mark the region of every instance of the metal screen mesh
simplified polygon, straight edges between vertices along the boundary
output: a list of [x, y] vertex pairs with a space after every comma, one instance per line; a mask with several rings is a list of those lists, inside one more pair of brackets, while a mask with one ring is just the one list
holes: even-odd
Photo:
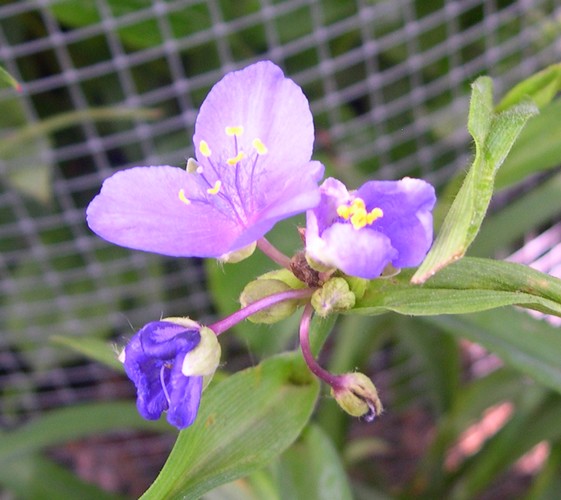
[[[497, 77], [498, 92], [558, 58], [561, 10], [554, 0], [416, 0], [203, 0], [61, 0], [19, 0], [0, 3], [0, 63], [24, 84], [22, 95], [3, 88], [0, 93], [0, 129], [4, 140], [19, 136], [16, 147], [1, 150], [0, 223], [1, 322], [0, 349], [0, 424], [11, 425], [46, 409], [82, 400], [105, 399], [130, 394], [131, 388], [99, 365], [85, 363], [49, 343], [52, 335], [91, 335], [114, 339], [162, 315], [191, 315], [204, 320], [212, 313], [201, 264], [193, 259], [173, 260], [113, 247], [91, 234], [84, 223], [84, 209], [106, 177], [116, 170], [136, 165], [183, 164], [192, 151], [191, 140], [196, 112], [211, 85], [226, 72], [259, 59], [272, 59], [302, 86], [311, 102], [317, 128], [316, 156], [344, 174], [354, 169], [383, 178], [422, 176], [439, 185], [466, 164], [471, 150], [465, 125], [469, 82], [482, 73]], [[128, 117], [108, 119], [103, 110], [157, 108], [159, 116], [154, 119], [139, 112]], [[66, 115], [65, 127], [48, 121]]]

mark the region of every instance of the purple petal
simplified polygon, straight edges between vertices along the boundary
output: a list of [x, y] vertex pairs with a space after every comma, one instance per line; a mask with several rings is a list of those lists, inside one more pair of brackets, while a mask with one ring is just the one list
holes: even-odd
[[163, 365], [163, 361], [147, 357], [143, 352], [139, 336], [135, 335], [128, 344], [125, 350], [125, 360], [124, 367], [128, 376], [135, 385], [137, 392], [137, 407], [140, 414], [145, 418], [150, 420], [154, 420], [159, 418], [164, 410], [168, 409], [168, 404], [163, 391], [160, 376], [160, 372]]
[[268, 171], [297, 171], [307, 164], [311, 157], [314, 138], [314, 132], [312, 116], [308, 102], [299, 86], [289, 79], [285, 78], [281, 69], [269, 61], [262, 61], [245, 68], [228, 74], [213, 87], [203, 103], [196, 121], [193, 143], [197, 149], [197, 158], [202, 165], [208, 167], [207, 160], [198, 150], [201, 140], [207, 141], [212, 153], [211, 159], [218, 158], [223, 161], [214, 161], [219, 165], [227, 158], [235, 156], [233, 138], [226, 136], [225, 128], [243, 126], [243, 134], [236, 139], [239, 149], [248, 152], [254, 149], [252, 142], [257, 137], [268, 149], [262, 168]]
[[196, 376], [186, 377], [181, 372], [182, 359], [178, 358], [175, 363], [171, 371], [171, 375], [167, 385], [167, 389], [170, 396], [170, 402], [167, 417], [168, 422], [179, 429], [183, 429], [191, 425], [196, 418], [200, 402], [202, 392], [203, 380], [203, 376]]
[[216, 257], [230, 251], [231, 244], [240, 236], [241, 228], [227, 206], [217, 206], [197, 201], [187, 204], [180, 199], [179, 194], [180, 189], [184, 189], [187, 197], [203, 196], [194, 181], [194, 176], [179, 168], [166, 166], [138, 167], [118, 172], [104, 182], [100, 194], [96, 196], [87, 208], [87, 221], [90, 228], [97, 234], [108, 241], [125, 247], [179, 257], [183, 256]]
[[262, 237], [279, 221], [305, 211], [316, 206], [320, 200], [320, 193], [316, 182], [323, 176], [324, 166], [318, 162], [310, 162], [310, 170], [314, 177], [295, 177], [282, 179], [275, 183], [269, 182], [267, 186], [261, 186], [263, 192], [267, 197], [263, 202], [263, 206], [253, 217], [252, 222], [236, 241], [233, 246], [236, 250], [243, 247]]
[[171, 360], [175, 358], [178, 353], [188, 353], [200, 343], [200, 331], [187, 329], [183, 326], [175, 323], [162, 321], [147, 323], [137, 334], [140, 338], [142, 348], [144, 355], [163, 360]]
[[365, 183], [356, 194], [364, 200], [368, 209], [378, 207], [383, 210], [383, 217], [375, 221], [371, 228], [389, 236], [393, 247], [397, 249], [398, 253], [392, 263], [396, 268], [417, 266], [422, 262], [432, 243], [433, 232], [431, 211], [436, 201], [434, 188], [426, 182], [418, 179], [405, 178], [399, 181], [373, 181]]
[[348, 223], [335, 223], [324, 230], [320, 237], [315, 236], [313, 229], [309, 235], [309, 225], [306, 231], [306, 248], [309, 255], [313, 258], [323, 263], [337, 268], [349, 275], [370, 279], [379, 277], [385, 267], [397, 254], [389, 238], [383, 234], [375, 231], [363, 230], [356, 230]]

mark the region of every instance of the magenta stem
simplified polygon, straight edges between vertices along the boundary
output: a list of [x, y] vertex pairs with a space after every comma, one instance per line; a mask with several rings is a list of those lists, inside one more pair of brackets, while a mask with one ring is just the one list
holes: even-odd
[[332, 374], [320, 366], [314, 357], [311, 350], [309, 337], [311, 320], [313, 312], [313, 307], [309, 302], [305, 307], [300, 324], [300, 345], [304, 359], [309, 368], [312, 373], [335, 389], [339, 386], [339, 376]]
[[288, 269], [290, 269], [290, 258], [283, 253], [270, 243], [266, 238], [262, 237], [257, 242], [257, 247], [266, 255], [272, 260], [279, 265]]
[[217, 336], [238, 323], [246, 319], [250, 316], [260, 311], [283, 301], [308, 298], [313, 294], [314, 290], [305, 287], [304, 289], [290, 290], [268, 296], [254, 302], [217, 322], [208, 326]]

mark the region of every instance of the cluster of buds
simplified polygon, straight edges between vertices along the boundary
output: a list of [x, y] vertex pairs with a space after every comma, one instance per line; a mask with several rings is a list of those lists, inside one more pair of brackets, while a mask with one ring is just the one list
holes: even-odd
[[[309, 349], [309, 325], [313, 313], [323, 317], [352, 309], [365, 290], [367, 282], [404, 267], [418, 266], [432, 243], [432, 209], [436, 201], [433, 186], [421, 180], [408, 178], [397, 181], [370, 181], [350, 192], [338, 179], [328, 178], [321, 183], [325, 166], [311, 159], [314, 139], [313, 121], [308, 101], [297, 84], [284, 76], [280, 68], [268, 61], [262, 61], [227, 75], [211, 89], [197, 116], [193, 141], [197, 157], [189, 160], [185, 169], [168, 166], [137, 167], [117, 172], [103, 183], [102, 189], [87, 208], [88, 227], [105, 240], [129, 248], [175, 257], [209, 257], [233, 264], [248, 257], [258, 248], [282, 268], [264, 275], [246, 286], [240, 298], [242, 308], [232, 315], [205, 327], [185, 318], [169, 318], [147, 324], [135, 334], [120, 355], [128, 375], [136, 385], [138, 411], [147, 419], [159, 418], [165, 410], [169, 423], [181, 429], [191, 425], [197, 414], [203, 388], [219, 365], [220, 347], [216, 337], [244, 319], [262, 323], [279, 322], [304, 305], [300, 331], [300, 342], [303, 355], [312, 372], [331, 386], [333, 397], [347, 413], [371, 420], [383, 410], [375, 388], [367, 376], [357, 373], [334, 375], [320, 367]], [[263, 237], [278, 221], [306, 211], [306, 228], [300, 230], [306, 247], [290, 259]]]

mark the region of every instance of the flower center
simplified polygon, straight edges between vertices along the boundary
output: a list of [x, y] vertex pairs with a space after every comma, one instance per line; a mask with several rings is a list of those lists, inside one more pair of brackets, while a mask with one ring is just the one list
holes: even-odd
[[360, 198], [355, 198], [350, 205], [345, 204], [341, 205], [337, 208], [337, 214], [346, 221], [350, 221], [354, 229], [358, 230], [368, 225], [372, 225], [374, 221], [384, 216], [382, 209], [376, 207], [369, 212], [366, 210], [366, 206], [364, 200]]
[[[200, 140], [197, 147], [201, 155], [209, 161], [205, 169], [194, 160], [188, 160], [187, 171], [198, 176], [199, 181], [209, 197], [202, 199], [188, 197], [184, 188], [178, 189], [178, 200], [187, 206], [193, 202], [209, 202], [218, 207], [224, 205], [224, 201], [230, 208], [223, 211], [225, 215], [231, 210], [240, 223], [245, 224], [251, 217], [251, 213], [257, 209], [253, 193], [254, 178], [258, 173], [256, 169], [259, 158], [264, 155], [268, 154], [268, 148], [259, 137], [253, 138], [250, 144], [239, 142], [245, 131], [243, 125], [225, 126], [226, 146], [217, 149], [217, 143], [213, 144], [212, 148], [206, 140]], [[242, 144], [246, 144], [248, 149], [244, 148]]]

